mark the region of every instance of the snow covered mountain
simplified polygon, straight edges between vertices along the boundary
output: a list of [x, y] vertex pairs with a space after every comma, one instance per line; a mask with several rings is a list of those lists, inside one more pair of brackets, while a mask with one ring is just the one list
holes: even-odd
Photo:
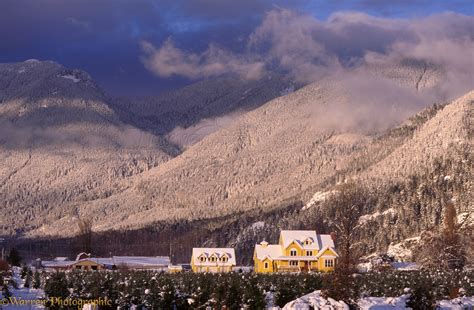
[[54, 62], [41, 62], [33, 59], [22, 63], [0, 64], [0, 197], [2, 212], [1, 222], [3, 234], [20, 233], [26, 229], [38, 227], [40, 222], [52, 222], [66, 214], [77, 215], [76, 207], [85, 201], [103, 198], [120, 189], [116, 183], [122, 179], [147, 170], [169, 159], [173, 154], [165, 140], [123, 123], [109, 106], [104, 95], [87, 73], [77, 70], [70, 70]]
[[[372, 252], [418, 234], [440, 220], [440, 210], [424, 198], [417, 207], [406, 202], [428, 194], [418, 187], [427, 182], [412, 182], [413, 177], [427, 180], [441, 171], [465, 171], [472, 163], [466, 156], [466, 149], [471, 148], [473, 92], [447, 104], [430, 106], [455, 94], [445, 92], [442, 86], [446, 77], [442, 68], [428, 63], [404, 60], [396, 63], [367, 65], [334, 74], [293, 92], [289, 81], [275, 76], [252, 83], [226, 79], [207, 81], [150, 100], [113, 102], [106, 98], [85, 73], [66, 69], [57, 64], [30, 62], [2, 66], [0, 118], [7, 134], [1, 135], [0, 196], [6, 215], [0, 220], [5, 233], [23, 233], [29, 236], [74, 236], [78, 216], [92, 218], [94, 232], [126, 231], [133, 239], [133, 230], [145, 234], [143, 229], [157, 227], [160, 234], [184, 239], [198, 231], [209, 244], [237, 246], [241, 251], [253, 245], [263, 233], [271, 238], [281, 228], [312, 228], [323, 223], [318, 205], [345, 180], [355, 180], [373, 190], [377, 197], [394, 197], [398, 199], [382, 199], [368, 210], [364, 220], [369, 224], [359, 237], [366, 240]], [[455, 178], [452, 194], [459, 200], [458, 208], [461, 213], [472, 209], [469, 175]], [[46, 66], [39, 77], [22, 81], [23, 70], [35, 70], [36, 66]], [[384, 234], [378, 233], [387, 222], [396, 223]], [[391, 195], [388, 190], [406, 186], [404, 191]], [[433, 173], [435, 165], [443, 167]], [[145, 230], [151, 237], [154, 231]]]

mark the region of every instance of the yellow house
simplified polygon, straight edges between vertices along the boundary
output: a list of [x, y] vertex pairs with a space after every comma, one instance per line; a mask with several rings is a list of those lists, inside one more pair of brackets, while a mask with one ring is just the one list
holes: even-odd
[[233, 248], [193, 248], [191, 262], [191, 267], [194, 272], [231, 272], [236, 265], [236, 261], [235, 252]]
[[330, 235], [316, 234], [316, 231], [296, 230], [284, 230], [280, 232], [279, 244], [273, 244], [263, 241], [259, 244], [255, 245], [254, 256], [254, 271], [260, 273], [283, 272], [318, 271], [326, 272], [334, 270], [338, 255], [335, 249], [334, 243]]

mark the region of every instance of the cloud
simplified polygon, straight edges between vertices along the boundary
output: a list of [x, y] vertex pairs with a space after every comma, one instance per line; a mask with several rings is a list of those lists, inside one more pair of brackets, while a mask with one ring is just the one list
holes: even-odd
[[263, 63], [258, 61], [254, 61], [247, 54], [247, 57], [242, 57], [219, 48], [211, 44], [207, 50], [199, 54], [191, 53], [187, 53], [175, 47], [172, 41], [169, 38], [158, 50], [150, 43], [146, 41], [142, 41], [142, 47], [145, 55], [142, 59], [145, 65], [149, 70], [162, 77], [170, 77], [176, 75], [183, 76], [192, 79], [213, 77], [225, 74], [234, 74], [246, 79], [254, 79], [260, 77], [263, 69]]
[[336, 12], [322, 22], [311, 15], [298, 13], [288, 9], [276, 8], [266, 13], [261, 23], [248, 37], [245, 52], [238, 54], [223, 50], [211, 44], [208, 49], [199, 54], [187, 52], [176, 47], [169, 39], [161, 47], [157, 48], [147, 42], [142, 43], [146, 56], [143, 61], [148, 69], [162, 77], [181, 76], [194, 79], [211, 77], [226, 74], [234, 74], [248, 78], [258, 77], [264, 69], [284, 71], [300, 82], [309, 83], [331, 74], [348, 70], [366, 64], [385, 62], [395, 64], [406, 59], [412, 59], [436, 65], [443, 69], [449, 80], [444, 88], [445, 97], [473, 87], [474, 58], [472, 52], [474, 45], [474, 17], [455, 13], [444, 13], [416, 19], [381, 18], [358, 12]]

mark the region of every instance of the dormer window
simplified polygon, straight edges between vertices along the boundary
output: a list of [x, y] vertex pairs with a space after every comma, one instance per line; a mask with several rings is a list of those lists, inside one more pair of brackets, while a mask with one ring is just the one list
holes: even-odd
[[311, 238], [307, 238], [304, 242], [305, 245], [311, 245], [313, 242]]
[[210, 261], [210, 262], [214, 263], [218, 261], [218, 258], [217, 253], [216, 255], [215, 253], [211, 255], [209, 259]]
[[221, 262], [227, 263], [226, 262], [228, 261], [228, 257], [224, 255], [224, 256], [221, 257]]
[[202, 254], [199, 258], [199, 261], [202, 263], [206, 261], [206, 257], [203, 255]]

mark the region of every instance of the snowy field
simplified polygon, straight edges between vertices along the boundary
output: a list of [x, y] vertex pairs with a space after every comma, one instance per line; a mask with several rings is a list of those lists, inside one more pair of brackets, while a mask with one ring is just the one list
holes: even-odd
[[[336, 301], [330, 298], [326, 299], [321, 296], [321, 291], [317, 290], [288, 303], [281, 309], [285, 310], [307, 310], [311, 309], [334, 310], [349, 310], [349, 306], [345, 303], [341, 301]], [[399, 297], [366, 297], [359, 300], [357, 304], [361, 310], [384, 310], [407, 309], [412, 309], [405, 305], [409, 298], [409, 294], [406, 294]], [[462, 297], [450, 300], [443, 300], [436, 303], [437, 310], [470, 310], [474, 309], [474, 297]], [[268, 309], [280, 309], [279, 307], [271, 307]]]
[[[2, 304], [0, 307], [0, 309], [10, 310], [19, 309], [45, 309], [45, 307], [41, 305], [22, 305], [18, 304], [22, 301], [28, 301], [41, 300], [45, 298], [44, 292], [40, 289], [28, 288], [24, 287], [25, 280], [21, 278], [20, 273], [21, 273], [21, 269], [17, 267], [13, 267], [13, 275], [12, 279], [16, 284], [18, 288], [10, 287], [11, 297], [10, 298], [13, 302], [6, 305]], [[0, 299], [4, 298], [0, 293]], [[16, 300], [18, 303], [14, 304]]]

